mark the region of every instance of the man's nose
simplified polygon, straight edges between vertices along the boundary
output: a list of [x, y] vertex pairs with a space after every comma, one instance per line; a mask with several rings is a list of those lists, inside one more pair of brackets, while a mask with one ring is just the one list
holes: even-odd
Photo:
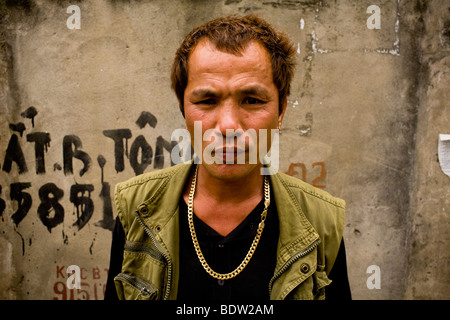
[[219, 111], [217, 115], [217, 128], [223, 136], [227, 136], [227, 129], [230, 133], [230, 129], [231, 130], [235, 131], [239, 129], [242, 129], [240, 116], [239, 113], [239, 106], [235, 102], [231, 101], [226, 101], [219, 107]]

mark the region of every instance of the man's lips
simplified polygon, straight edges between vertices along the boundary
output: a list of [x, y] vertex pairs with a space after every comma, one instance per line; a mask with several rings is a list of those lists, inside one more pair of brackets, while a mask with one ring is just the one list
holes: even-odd
[[222, 158], [224, 163], [229, 162], [230, 160], [234, 163], [238, 158], [246, 153], [246, 149], [240, 149], [232, 147], [228, 148], [218, 148], [213, 151], [214, 156], [221, 158]]
[[233, 155], [237, 155], [247, 152], [245, 151], [247, 150], [233, 147], [226, 147], [224, 148], [218, 148], [214, 149], [214, 153], [219, 156], [221, 155], [225, 155], [229, 154]]
[[244, 149], [233, 147], [226, 147], [224, 148], [218, 148], [214, 149], [214, 152], [217, 153], [238, 153], [236, 154], [242, 153], [247, 151]]

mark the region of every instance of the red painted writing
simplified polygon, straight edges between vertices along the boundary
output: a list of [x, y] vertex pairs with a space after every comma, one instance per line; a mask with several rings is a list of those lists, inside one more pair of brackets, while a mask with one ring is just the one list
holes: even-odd
[[[324, 162], [316, 162], [311, 165], [311, 169], [316, 175], [310, 183], [315, 187], [323, 189], [326, 187], [325, 181], [326, 179], [326, 170]], [[307, 179], [307, 166], [303, 163], [291, 163], [286, 174], [299, 177], [302, 181], [309, 182]], [[317, 175], [317, 171], [316, 167], [321, 168]]]
[[101, 269], [98, 267], [88, 268], [80, 267], [80, 278], [84, 281], [81, 281], [79, 289], [69, 289], [67, 286], [66, 279], [72, 275], [66, 273], [67, 267], [56, 265], [56, 279], [65, 279], [62, 281], [56, 281], [53, 286], [54, 295], [53, 300], [96, 300], [103, 299], [104, 297], [106, 286], [106, 282], [109, 270], [108, 268]]

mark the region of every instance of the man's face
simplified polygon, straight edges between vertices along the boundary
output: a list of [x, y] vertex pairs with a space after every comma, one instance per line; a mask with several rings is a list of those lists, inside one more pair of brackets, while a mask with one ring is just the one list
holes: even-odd
[[[208, 40], [204, 39], [199, 42], [191, 54], [188, 61], [188, 80], [184, 96], [184, 106], [186, 125], [192, 140], [201, 141], [201, 145], [193, 146], [197, 155], [211, 154], [216, 159], [223, 159], [223, 164], [213, 163], [203, 156], [202, 163], [210, 175], [219, 179], [232, 180], [242, 178], [260, 168], [259, 147], [263, 144], [270, 150], [271, 129], [276, 129], [283, 116], [285, 108], [279, 115], [278, 91], [273, 81], [271, 62], [268, 52], [262, 45], [255, 41], [249, 43], [240, 56], [220, 51]], [[252, 129], [257, 135], [257, 141], [250, 138], [245, 139], [245, 144], [230, 137], [230, 133], [248, 132]], [[194, 136], [194, 124], [197, 120], [201, 122], [201, 137]], [[214, 138], [208, 137], [207, 141], [203, 141], [206, 130], [214, 131]], [[246, 158], [245, 164], [238, 164], [237, 158], [244, 153]], [[257, 161], [250, 161], [250, 153], [258, 151]], [[267, 138], [261, 137], [264, 141], [260, 141], [260, 129], [265, 129], [267, 133]], [[213, 142], [215, 146], [211, 153], [211, 146]]]

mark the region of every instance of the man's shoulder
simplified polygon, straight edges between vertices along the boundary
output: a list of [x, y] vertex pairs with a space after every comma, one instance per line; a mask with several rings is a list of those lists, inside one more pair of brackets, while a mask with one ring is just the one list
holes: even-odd
[[284, 173], [278, 172], [276, 175], [287, 189], [292, 191], [294, 195], [296, 191], [311, 200], [322, 201], [329, 204], [340, 208], [345, 209], [345, 201], [339, 198], [332, 195], [328, 192], [322, 189], [313, 186], [307, 183], [302, 180]]
[[345, 219], [345, 201], [319, 188], [313, 186], [297, 178], [281, 173], [277, 173], [277, 177], [283, 186], [279, 186], [280, 194], [276, 197], [277, 205], [281, 210], [285, 210], [285, 207], [291, 205], [298, 210], [286, 210], [286, 212], [297, 212], [300, 216], [304, 216], [309, 222], [318, 234], [322, 241], [319, 247], [320, 250], [335, 250], [336, 255], [343, 234]]
[[158, 202], [162, 207], [173, 213], [173, 209], [177, 204], [177, 199], [180, 195], [183, 189], [183, 182], [189, 174], [190, 168], [190, 164], [179, 164], [174, 166], [142, 174], [115, 185], [115, 193], [114, 197], [118, 216], [126, 233], [128, 233], [130, 227], [133, 223], [134, 218], [134, 212], [142, 205], [155, 207]]

